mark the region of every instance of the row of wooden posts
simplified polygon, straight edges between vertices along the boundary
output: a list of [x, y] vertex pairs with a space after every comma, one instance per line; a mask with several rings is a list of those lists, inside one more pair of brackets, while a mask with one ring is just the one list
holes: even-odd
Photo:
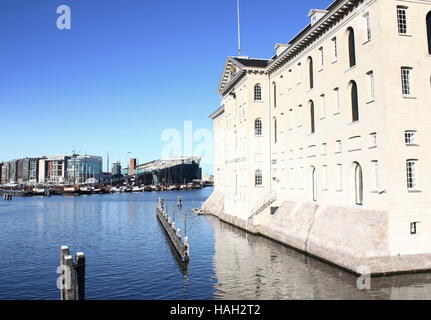
[[4, 194], [3, 200], [4, 199], [5, 201], [9, 201], [13, 199], [13, 195], [11, 194]]
[[60, 254], [60, 268], [61, 276], [60, 280], [61, 286], [61, 300], [85, 300], [85, 257], [84, 253], [80, 252], [76, 253], [75, 262], [69, 252], [69, 246], [62, 246]]
[[[83, 252], [76, 253], [74, 261], [68, 246], [61, 246], [60, 253], [60, 282], [61, 300], [85, 300], [85, 256]], [[160, 198], [157, 208], [157, 215], [166, 233], [173, 244], [174, 248], [181, 257], [184, 262], [189, 262], [189, 250], [190, 250], [188, 237], [185, 235], [183, 241], [181, 241], [181, 230], [177, 227], [175, 223], [168, 215], [164, 208], [164, 200]], [[178, 198], [177, 206], [181, 208], [182, 206], [182, 198]]]
[[[180, 256], [182, 261], [187, 263], [190, 258], [190, 247], [189, 240], [187, 236], [185, 230], [185, 235], [183, 241], [181, 239], [181, 230], [176, 225], [175, 221], [172, 220], [165, 209], [165, 203], [163, 198], [159, 198], [158, 204], [156, 210], [156, 214], [163, 227], [164, 230], [178, 255]], [[179, 198], [177, 203], [178, 207], [182, 207], [182, 199]]]

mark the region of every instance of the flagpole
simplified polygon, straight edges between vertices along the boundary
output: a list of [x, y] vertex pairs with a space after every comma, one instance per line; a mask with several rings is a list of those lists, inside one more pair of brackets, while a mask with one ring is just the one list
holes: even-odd
[[240, 0], [237, 0], [237, 10], [238, 26], [238, 56], [241, 56], [241, 43], [240, 26]]

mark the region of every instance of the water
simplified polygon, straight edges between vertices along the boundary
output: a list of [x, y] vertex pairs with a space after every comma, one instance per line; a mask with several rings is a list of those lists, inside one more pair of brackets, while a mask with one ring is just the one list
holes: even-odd
[[[418, 274], [371, 279], [372, 290], [361, 291], [357, 289], [355, 276], [323, 263], [262, 237], [253, 236], [221, 222], [217, 218], [193, 215], [189, 209], [199, 206], [212, 193], [211, 189], [192, 191], [82, 196], [78, 197], [50, 197], [16, 198], [12, 201], [0, 201], [0, 299], [59, 299], [59, 292], [56, 286], [60, 245], [69, 245], [72, 253], [84, 251], [86, 255], [86, 299], [431, 299], [431, 274]], [[156, 200], [160, 195], [167, 200], [169, 213], [173, 214], [178, 194], [183, 197], [183, 213], [187, 213], [187, 230], [191, 246], [191, 260], [187, 268], [179, 263], [155, 215]], [[178, 225], [184, 232], [184, 216], [176, 209], [175, 214]]]

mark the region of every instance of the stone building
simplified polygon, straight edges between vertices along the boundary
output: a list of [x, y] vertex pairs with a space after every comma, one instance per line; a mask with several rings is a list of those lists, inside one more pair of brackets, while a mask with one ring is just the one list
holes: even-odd
[[276, 44], [276, 54], [268, 60], [245, 57], [228, 57], [219, 87], [221, 106], [211, 116], [214, 123], [215, 169], [215, 192], [203, 206], [225, 220], [252, 232], [260, 233], [357, 273], [364, 266], [374, 274], [431, 269], [431, 186], [428, 179], [431, 175], [431, 142], [427, 139], [431, 134], [430, 87], [431, 65], [431, 2], [423, 0], [336, 0], [324, 10], [310, 10], [310, 23], [287, 44]]

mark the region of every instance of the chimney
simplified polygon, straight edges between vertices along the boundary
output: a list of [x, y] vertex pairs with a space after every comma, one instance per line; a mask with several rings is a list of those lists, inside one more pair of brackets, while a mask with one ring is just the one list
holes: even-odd
[[312, 26], [316, 23], [323, 17], [328, 13], [328, 10], [311, 9], [309, 13], [309, 18], [311, 18], [311, 26]]

